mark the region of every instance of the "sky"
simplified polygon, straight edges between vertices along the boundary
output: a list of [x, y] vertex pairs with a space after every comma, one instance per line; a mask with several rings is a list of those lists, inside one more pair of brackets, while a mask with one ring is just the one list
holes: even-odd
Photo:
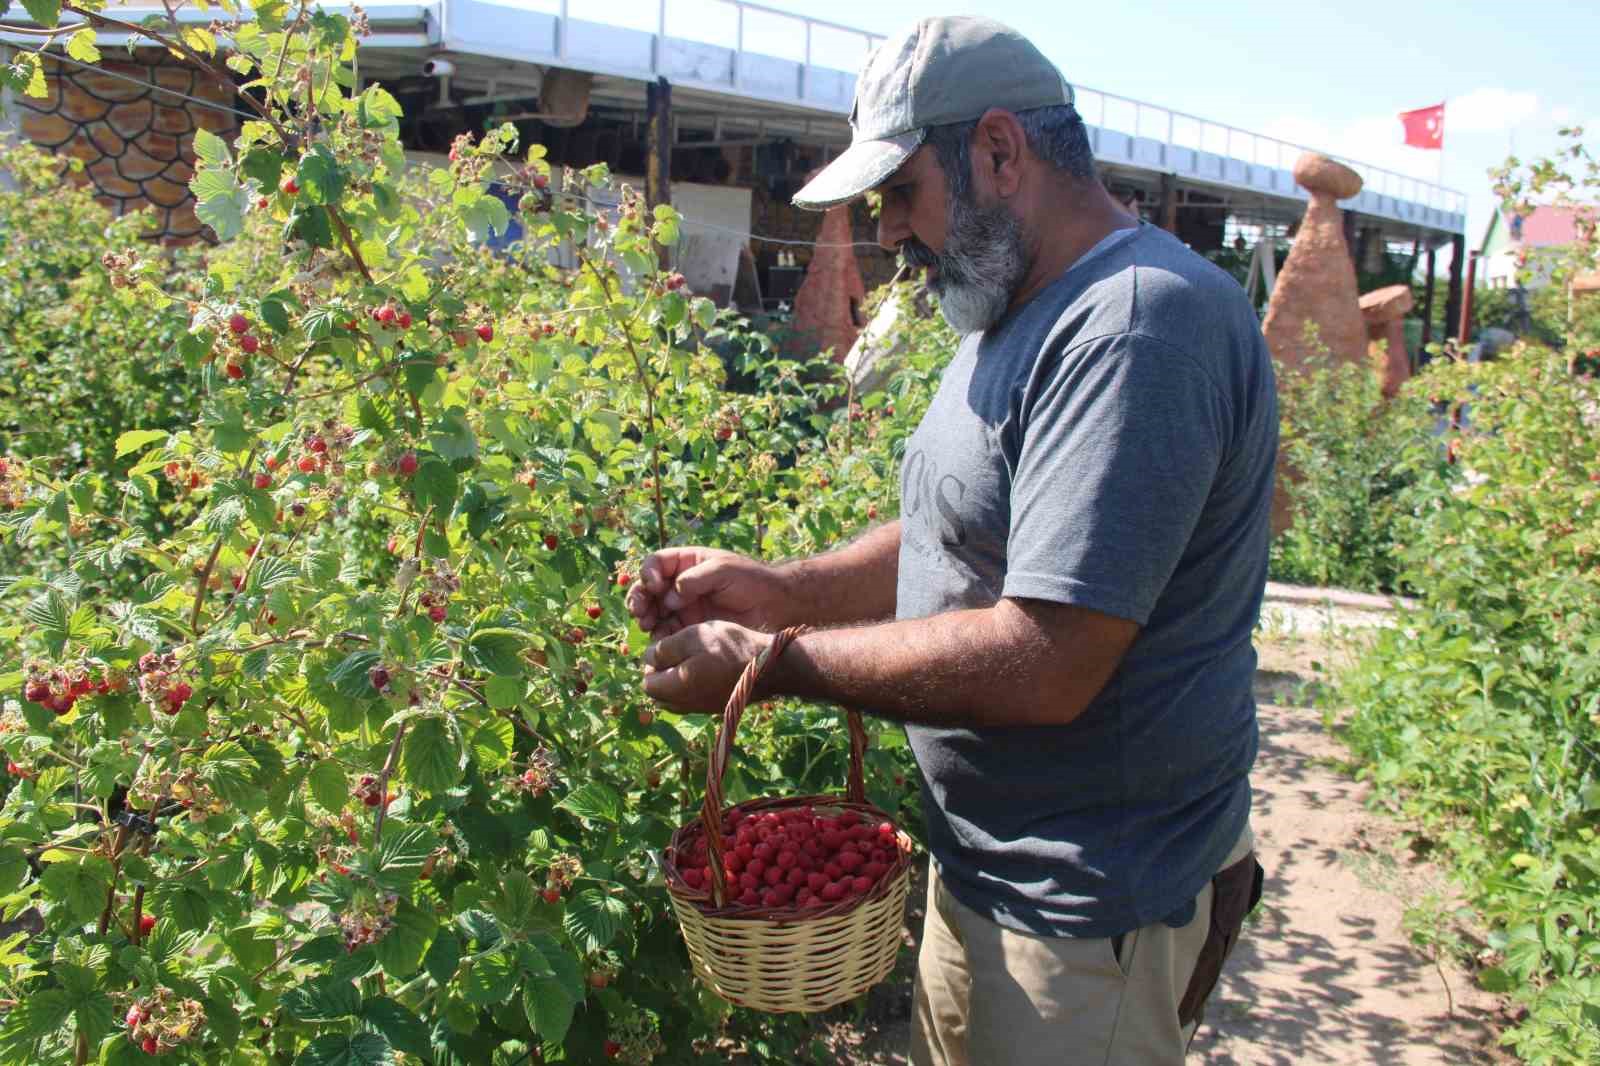
[[[1230, 0], [1208, 5], [1186, 0], [1128, 0], [1099, 4], [1004, 0], [965, 5], [909, 0], [765, 0], [765, 5], [882, 34], [895, 31], [926, 15], [981, 13], [1008, 23], [1032, 39], [1074, 85], [1125, 96], [1434, 181], [1442, 172], [1443, 184], [1467, 194], [1469, 247], [1479, 242], [1494, 206], [1486, 171], [1513, 153], [1527, 160], [1549, 152], [1557, 143], [1556, 129], [1563, 124], [1585, 124], [1591, 144], [1600, 143], [1600, 64], [1595, 61], [1595, 42], [1600, 40], [1600, 3], [1595, 0], [1399, 0], [1384, 4], [1321, 0]], [[732, 7], [697, 0], [667, 0], [668, 33], [715, 41], [731, 29]], [[1398, 112], [1440, 103], [1446, 103], [1444, 153], [1404, 147]], [[778, 54], [801, 47], [797, 22], [773, 16], [747, 15], [747, 46]], [[655, 26], [659, 0], [608, 0], [605, 20]], [[861, 58], [847, 34], [814, 33], [813, 52], [851, 58], [829, 64], [852, 70]]]

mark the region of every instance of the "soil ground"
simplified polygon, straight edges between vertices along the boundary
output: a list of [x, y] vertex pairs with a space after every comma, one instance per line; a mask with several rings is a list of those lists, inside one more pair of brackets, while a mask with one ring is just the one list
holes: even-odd
[[[1267, 871], [1266, 894], [1229, 962], [1188, 1058], [1199, 1066], [1422, 1066], [1511, 1062], [1495, 1043], [1502, 1005], [1451, 962], [1415, 945], [1409, 929], [1449, 919], [1454, 893], [1440, 873], [1411, 854], [1402, 825], [1365, 805], [1367, 789], [1346, 771], [1347, 752], [1325, 725], [1312, 699], [1342, 654], [1371, 627], [1388, 623], [1387, 612], [1370, 598], [1352, 597], [1337, 603], [1299, 590], [1270, 590], [1257, 640], [1260, 662], [1256, 681], [1262, 744], [1253, 774], [1257, 854]], [[907, 951], [894, 978], [874, 989], [863, 1003], [813, 1022], [840, 1066], [895, 1066], [906, 1063], [913, 953]], [[911, 945], [922, 922], [923, 882], [914, 885], [905, 930]]]

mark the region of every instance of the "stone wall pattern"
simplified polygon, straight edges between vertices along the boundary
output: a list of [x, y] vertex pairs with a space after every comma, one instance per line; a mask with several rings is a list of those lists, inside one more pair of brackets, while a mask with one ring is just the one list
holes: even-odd
[[188, 188], [194, 167], [193, 132], [202, 128], [230, 140], [237, 133], [237, 116], [174, 95], [170, 90], [232, 109], [233, 97], [199, 73], [155, 50], [140, 50], [131, 58], [107, 58], [93, 70], [44, 57], [48, 94], [44, 99], [15, 96], [21, 133], [40, 147], [82, 160], [86, 166], [80, 178], [93, 186], [98, 197], [120, 215], [147, 205], [155, 211], [151, 237], [169, 245], [209, 238], [209, 233], [194, 216], [194, 199]]

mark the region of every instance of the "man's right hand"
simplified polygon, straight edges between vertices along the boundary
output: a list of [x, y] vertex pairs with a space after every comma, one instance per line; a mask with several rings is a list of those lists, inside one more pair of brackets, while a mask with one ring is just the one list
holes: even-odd
[[770, 633], [787, 623], [793, 606], [787, 584], [778, 569], [729, 551], [702, 547], [674, 547], [655, 552], [644, 560], [639, 579], [629, 591], [626, 604], [642, 629], [658, 640], [686, 627], [709, 620], [724, 620]]

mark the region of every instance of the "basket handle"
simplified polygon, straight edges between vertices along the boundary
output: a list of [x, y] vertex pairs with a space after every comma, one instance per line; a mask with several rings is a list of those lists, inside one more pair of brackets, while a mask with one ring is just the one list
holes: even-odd
[[[708, 861], [712, 873], [710, 889], [717, 908], [727, 906], [724, 853], [721, 829], [721, 818], [723, 802], [722, 781], [740, 720], [762, 676], [793, 640], [807, 629], [803, 626], [794, 626], [777, 631], [768, 647], [746, 666], [728, 699], [719, 731], [708, 761], [706, 789], [701, 812], [702, 826], [706, 841]], [[863, 762], [867, 736], [861, 716], [851, 709], [846, 716], [850, 745], [847, 798], [851, 803], [865, 803]]]

